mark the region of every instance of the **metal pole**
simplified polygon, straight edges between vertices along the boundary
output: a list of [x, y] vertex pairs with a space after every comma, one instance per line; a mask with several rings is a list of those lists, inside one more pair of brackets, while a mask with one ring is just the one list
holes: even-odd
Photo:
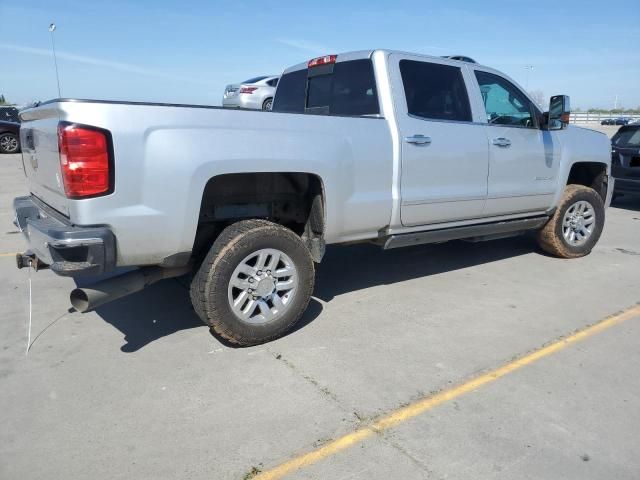
[[62, 99], [61, 90], [58, 70], [56, 53], [55, 49], [54, 32], [56, 29], [56, 25], [52, 22], [49, 27], [49, 31], [51, 35], [52, 48], [56, 75], [58, 93], [58, 97]]

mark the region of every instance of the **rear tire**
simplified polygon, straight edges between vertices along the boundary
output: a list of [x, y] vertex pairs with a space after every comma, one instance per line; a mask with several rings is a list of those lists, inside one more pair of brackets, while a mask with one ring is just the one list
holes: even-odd
[[298, 235], [283, 226], [264, 220], [244, 220], [228, 226], [217, 238], [192, 281], [190, 292], [193, 306], [200, 318], [218, 335], [234, 345], [247, 346], [268, 342], [284, 334], [299, 320], [306, 309], [314, 286], [314, 265], [309, 251]]
[[14, 134], [10, 133], [5, 133], [0, 135], [0, 153], [11, 154], [18, 153], [20, 148], [19, 141], [18, 137]]
[[263, 101], [262, 110], [267, 111], [271, 111], [272, 109], [273, 102], [273, 98], [267, 98], [264, 102]]
[[541, 248], [548, 253], [561, 258], [577, 258], [589, 254], [599, 239], [604, 226], [605, 215], [604, 202], [598, 193], [591, 188], [581, 185], [572, 184], [565, 187], [564, 194], [554, 214], [548, 222], [538, 233], [538, 242]]

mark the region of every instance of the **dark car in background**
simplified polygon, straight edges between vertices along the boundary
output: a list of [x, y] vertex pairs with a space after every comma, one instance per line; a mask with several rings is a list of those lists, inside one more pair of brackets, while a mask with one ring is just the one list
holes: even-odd
[[19, 137], [20, 123], [17, 122], [0, 120], [0, 153], [6, 154], [19, 153], [20, 151], [20, 144]]
[[640, 196], [640, 125], [628, 125], [620, 128], [616, 134], [612, 137], [612, 174], [615, 179], [615, 196], [631, 194]]
[[619, 125], [623, 126], [628, 124], [630, 123], [632, 119], [628, 117], [618, 117], [614, 119], [606, 119], [602, 121], [601, 120], [601, 125]]

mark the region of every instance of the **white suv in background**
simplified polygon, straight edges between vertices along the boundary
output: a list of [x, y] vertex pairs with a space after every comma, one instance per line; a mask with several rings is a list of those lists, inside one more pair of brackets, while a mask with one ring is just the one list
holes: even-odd
[[249, 79], [239, 84], [231, 84], [226, 86], [223, 98], [223, 107], [252, 109], [263, 110], [271, 110], [272, 104], [279, 78], [279, 76], [261, 76]]

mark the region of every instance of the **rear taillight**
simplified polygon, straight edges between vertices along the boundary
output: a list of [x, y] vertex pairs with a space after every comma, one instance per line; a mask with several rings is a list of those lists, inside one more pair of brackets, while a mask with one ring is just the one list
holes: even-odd
[[80, 198], [94, 196], [109, 193], [112, 187], [111, 182], [112, 175], [110, 153], [110, 140], [107, 132], [95, 128], [64, 123], [58, 125], [58, 141], [62, 174], [66, 197], [71, 198]]
[[252, 94], [256, 89], [257, 91], [258, 87], [241, 87], [239, 91], [239, 93], [244, 94]]
[[331, 64], [335, 64], [337, 59], [337, 55], [326, 55], [326, 56], [315, 58], [308, 61], [308, 68], [310, 68], [322, 65]]

